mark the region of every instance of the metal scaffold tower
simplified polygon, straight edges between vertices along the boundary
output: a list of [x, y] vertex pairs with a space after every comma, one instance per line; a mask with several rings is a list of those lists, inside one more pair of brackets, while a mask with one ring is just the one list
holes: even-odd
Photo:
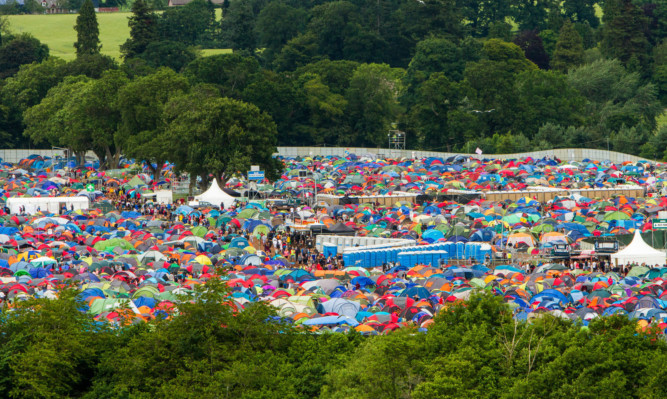
[[[405, 150], [406, 146], [406, 133], [397, 129], [393, 129], [388, 131], [388, 136], [389, 156], [394, 157], [401, 152], [394, 150]], [[395, 124], [391, 125], [395, 128]]]

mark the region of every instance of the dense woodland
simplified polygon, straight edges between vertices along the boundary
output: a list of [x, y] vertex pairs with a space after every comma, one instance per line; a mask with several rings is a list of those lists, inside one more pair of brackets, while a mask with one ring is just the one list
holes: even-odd
[[[48, 56], [48, 49], [31, 36], [4, 31], [0, 48], [0, 136], [6, 147], [65, 146], [77, 151], [94, 150], [108, 167], [113, 167], [121, 154], [157, 164], [167, 159], [193, 174], [238, 170], [263, 158], [266, 169], [274, 167], [264, 157], [278, 145], [354, 146], [387, 147], [387, 132], [394, 127], [407, 133], [408, 148], [449, 151], [497, 153], [568, 147], [587, 147], [616, 150], [655, 159], [667, 159], [667, 128], [656, 123], [667, 104], [667, 0], [609, 0], [599, 3], [589, 0], [495, 0], [491, 1], [439, 0], [352, 1], [232, 0], [224, 4], [220, 21], [212, 4], [202, 0], [157, 13], [143, 0], [132, 3], [131, 36], [121, 48], [121, 63], [100, 54], [95, 14], [81, 6], [80, 18], [89, 19], [78, 24], [77, 59], [67, 62]], [[233, 53], [202, 57], [198, 51], [203, 48], [230, 48]], [[222, 151], [216, 143], [233, 143]]]
[[0, 346], [0, 396], [11, 398], [49, 398], [54, 397], [115, 398], [354, 398], [552, 398], [663, 398], [667, 396], [667, 345], [657, 332], [637, 332], [635, 323], [621, 315], [596, 320], [586, 327], [546, 315], [529, 323], [515, 322], [501, 297], [478, 296], [465, 303], [452, 304], [441, 310], [426, 334], [406, 327], [387, 335], [364, 337], [355, 332], [314, 334], [277, 318], [270, 306], [251, 302], [240, 312], [229, 306], [224, 283], [214, 278], [197, 291], [192, 301], [178, 305], [180, 315], [170, 320], [158, 319], [115, 328], [78, 310], [85, 305], [76, 301], [76, 291], [65, 290], [57, 300], [43, 299], [17, 303], [13, 310], [2, 308], [0, 327], [4, 345]]

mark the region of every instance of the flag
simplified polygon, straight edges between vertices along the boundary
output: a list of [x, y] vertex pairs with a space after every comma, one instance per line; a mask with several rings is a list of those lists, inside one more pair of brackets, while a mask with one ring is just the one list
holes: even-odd
[[475, 152], [479, 155], [482, 155], [483, 151], [478, 147], [477, 147]]

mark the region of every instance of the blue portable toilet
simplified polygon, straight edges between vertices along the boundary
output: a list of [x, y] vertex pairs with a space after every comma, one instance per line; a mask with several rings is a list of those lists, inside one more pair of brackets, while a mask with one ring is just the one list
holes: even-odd
[[323, 254], [326, 258], [330, 256], [335, 257], [337, 254], [337, 245], [335, 244], [325, 243], [327, 244], [323, 244]]
[[398, 249], [393, 249], [392, 251], [391, 249], [390, 256], [391, 262], [400, 262], [398, 256], [398, 255], [400, 252], [400, 250]]
[[403, 252], [401, 252], [397, 254], [397, 260], [399, 264], [404, 266], [408, 266], [409, 260], [409, 253]]
[[438, 251], [435, 255], [437, 259], [436, 261], [439, 265], [441, 260], [446, 263], [449, 259], [449, 257], [447, 251]]
[[433, 260], [433, 255], [432, 251], [427, 251], [422, 253], [422, 258], [421, 263], [428, 265], [430, 264], [431, 266], [433, 265], [432, 258]]
[[456, 258], [459, 259], [464, 259], [465, 253], [465, 244], [462, 242], [458, 242], [454, 245], [456, 245]]
[[491, 258], [492, 260], [493, 255], [491, 246], [488, 244], [484, 244], [480, 246], [480, 252], [479, 250], [480, 256], [480, 262], [485, 262], [488, 254], [490, 260]]
[[444, 243], [445, 249], [449, 254], [455, 254], [455, 244], [450, 242]]

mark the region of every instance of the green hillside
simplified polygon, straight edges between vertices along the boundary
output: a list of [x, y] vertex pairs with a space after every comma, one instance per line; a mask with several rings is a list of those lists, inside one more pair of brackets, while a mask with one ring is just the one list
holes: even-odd
[[[76, 33], [74, 29], [77, 14], [56, 14], [54, 15], [14, 15], [8, 16], [10, 23], [10, 30], [17, 33], [28, 32], [50, 47], [50, 54], [69, 60], [75, 58], [75, 51], [73, 44], [76, 40]], [[116, 58], [120, 56], [119, 46], [129, 37], [129, 28], [127, 22], [130, 13], [101, 13], [97, 15], [100, 32], [100, 39], [102, 43], [102, 53]]]

